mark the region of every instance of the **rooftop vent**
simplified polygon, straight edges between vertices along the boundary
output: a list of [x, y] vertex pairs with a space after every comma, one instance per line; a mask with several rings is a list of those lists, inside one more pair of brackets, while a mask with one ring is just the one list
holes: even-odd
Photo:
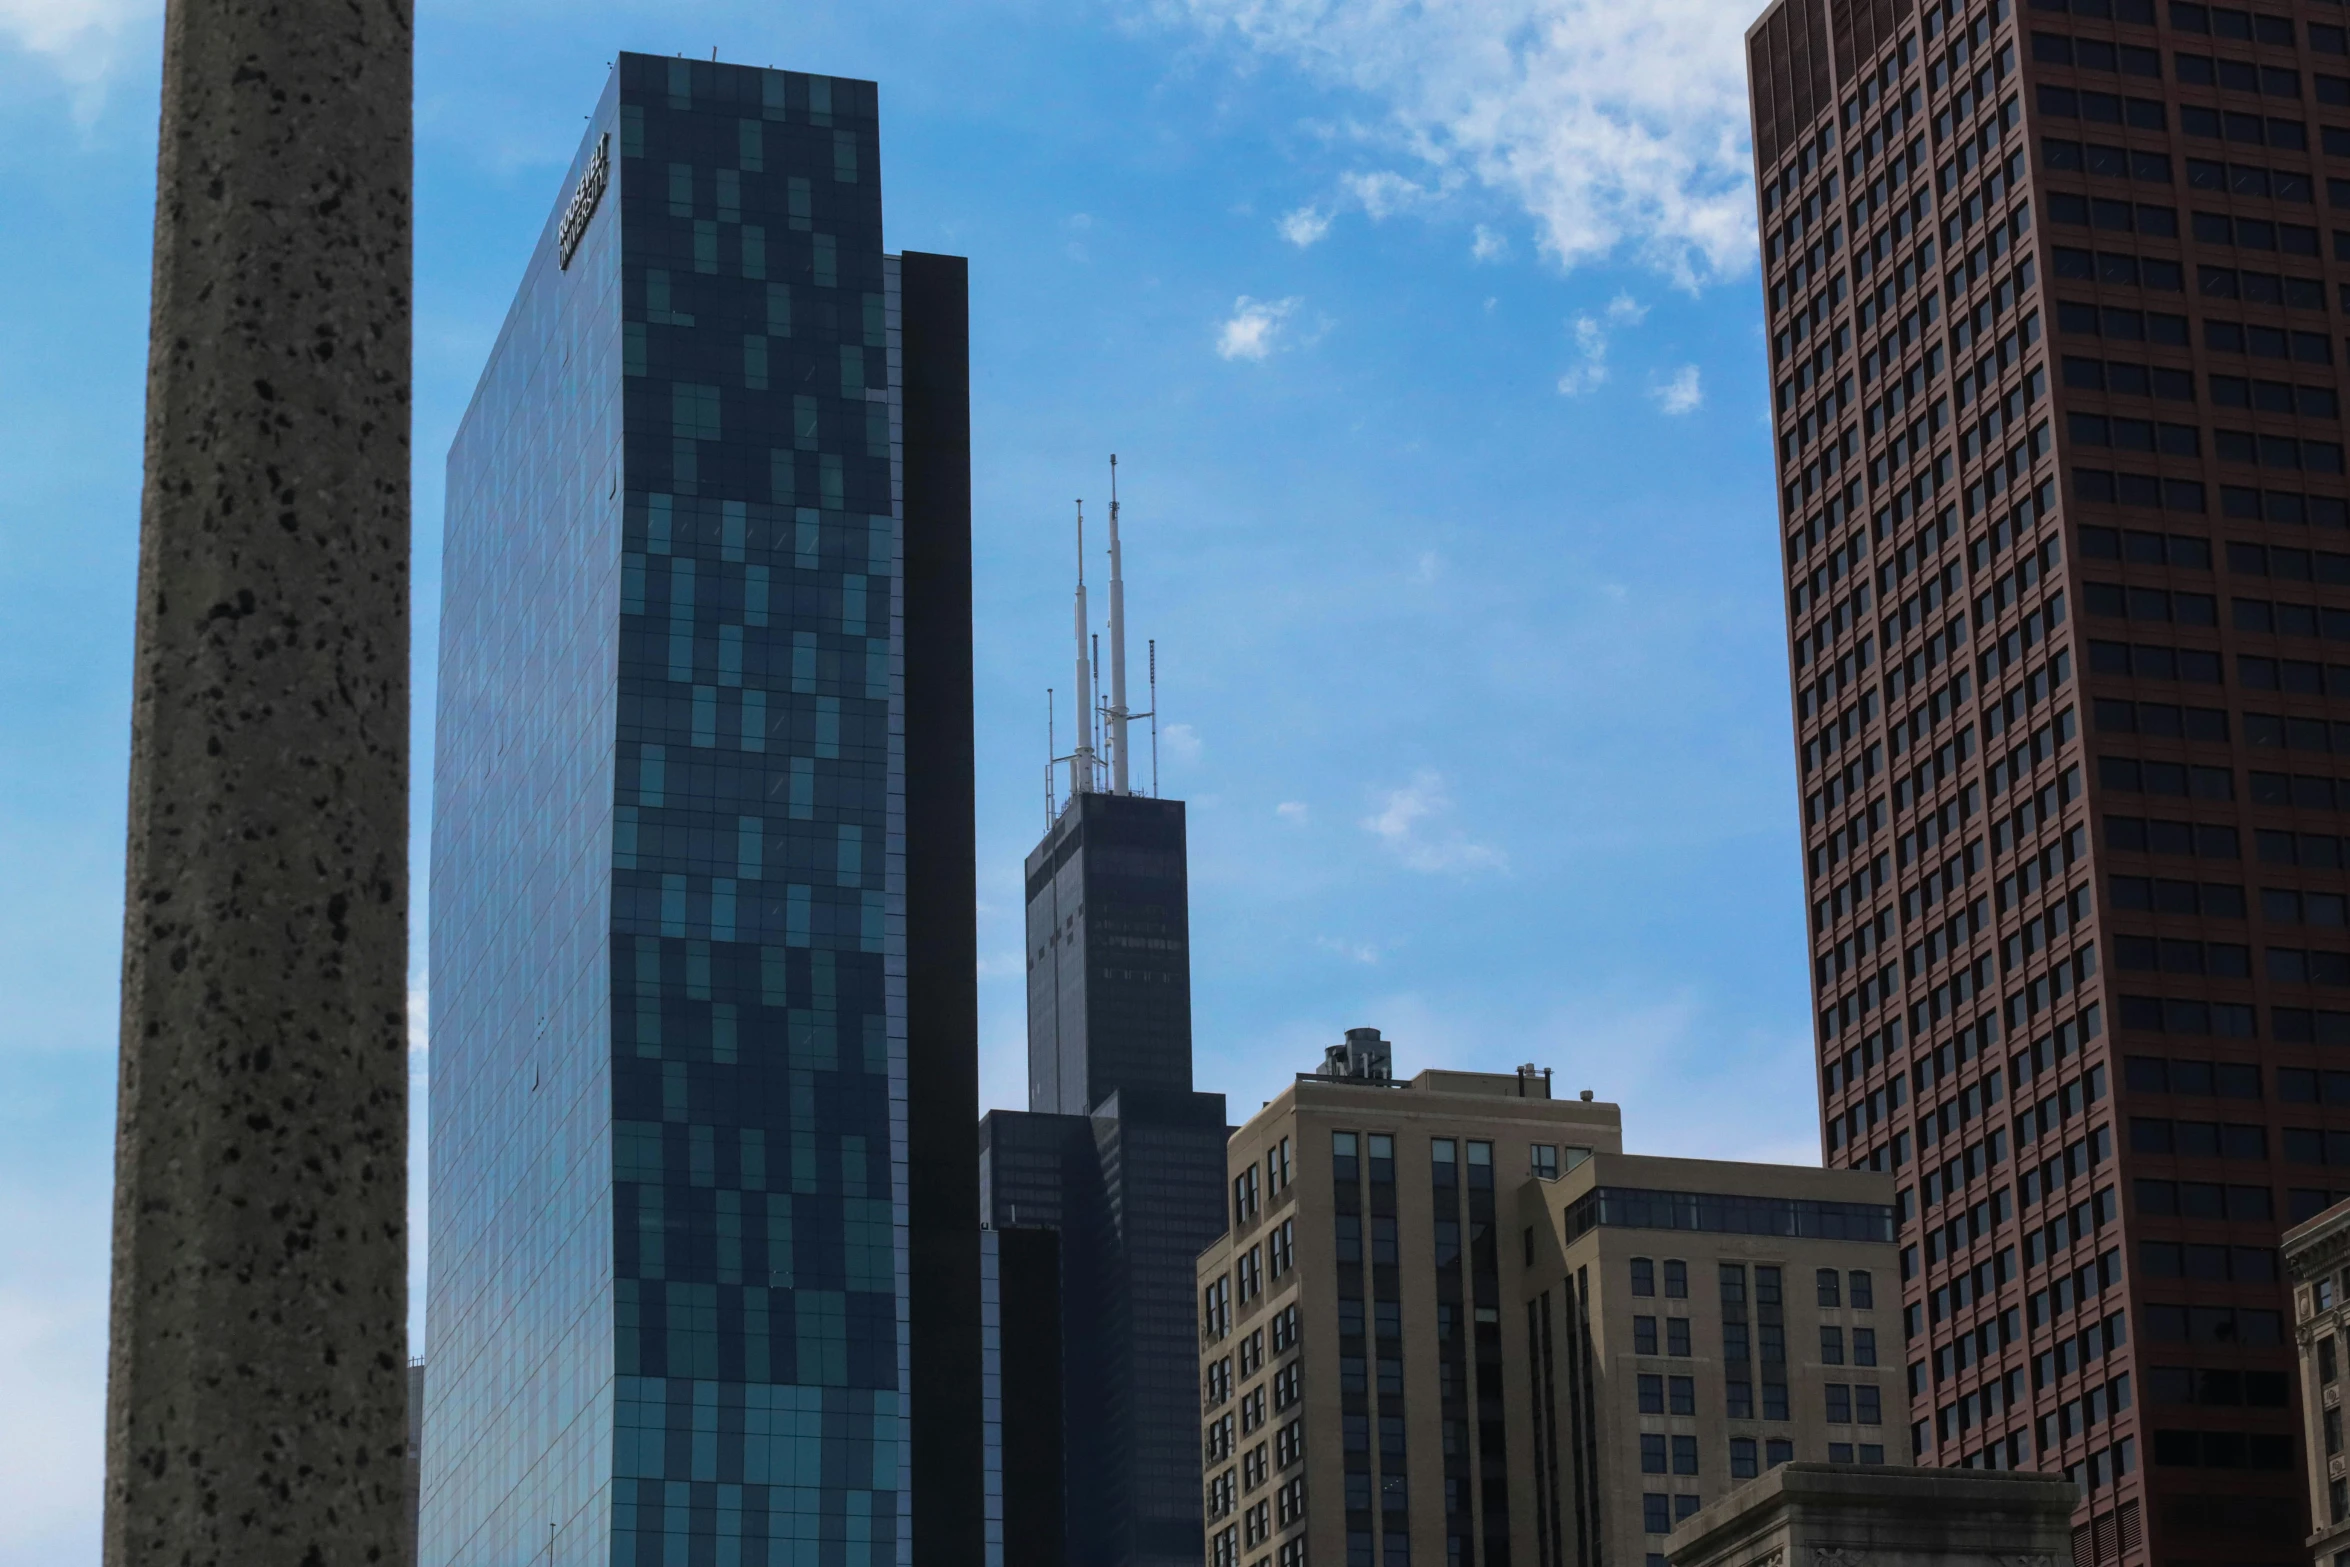
[[1392, 1046], [1374, 1026], [1347, 1029], [1344, 1043], [1327, 1047], [1321, 1075], [1332, 1078], [1385, 1082], [1392, 1079]]

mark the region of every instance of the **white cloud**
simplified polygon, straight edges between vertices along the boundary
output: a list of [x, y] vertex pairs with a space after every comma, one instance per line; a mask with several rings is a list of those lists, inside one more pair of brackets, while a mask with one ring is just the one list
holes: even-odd
[[75, 117], [85, 124], [94, 119], [104, 100], [104, 87], [120, 60], [125, 35], [149, 26], [162, 12], [161, 0], [0, 0], [0, 47], [12, 46], [42, 60], [75, 90]]
[[1485, 224], [1477, 224], [1474, 230], [1472, 248], [1473, 259], [1480, 261], [1494, 261], [1506, 258], [1509, 253], [1509, 243], [1506, 236]]
[[1651, 387], [1651, 394], [1657, 401], [1661, 410], [1668, 415], [1683, 415], [1695, 411], [1703, 402], [1699, 367], [1692, 364], [1683, 366], [1666, 379]]
[[1309, 808], [1305, 802], [1297, 801], [1284, 801], [1276, 805], [1275, 814], [1283, 820], [1294, 823], [1304, 823], [1309, 817]]
[[1374, 813], [1360, 823], [1411, 868], [1420, 871], [1464, 873], [1505, 868], [1504, 857], [1491, 847], [1471, 841], [1449, 822], [1453, 804], [1443, 778], [1433, 770], [1422, 769], [1404, 786], [1379, 793]]
[[1570, 335], [1579, 360], [1560, 376], [1557, 387], [1562, 394], [1579, 397], [1596, 389], [1608, 379], [1606, 359], [1611, 331], [1619, 326], [1637, 325], [1647, 312], [1630, 295], [1619, 292], [1599, 314], [1579, 313], [1570, 324]]
[[1236, 299], [1233, 314], [1223, 324], [1218, 334], [1217, 353], [1227, 360], [1262, 361], [1281, 346], [1287, 325], [1303, 301], [1294, 296], [1272, 301], [1260, 301], [1244, 295]]
[[109, 1214], [107, 1184], [97, 1171], [79, 1170], [70, 1185], [54, 1179], [0, 1189], [0, 1233], [15, 1264], [0, 1271], [0, 1381], [15, 1408], [43, 1411], [41, 1420], [15, 1420], [0, 1429], [0, 1501], [8, 1517], [0, 1558], [21, 1563], [96, 1559], [103, 1480]]
[[429, 1054], [429, 989], [425, 975], [421, 972], [410, 975], [407, 985], [407, 1029], [409, 1049], [413, 1058], [412, 1069], [420, 1071]]
[[1381, 947], [1370, 943], [1350, 941], [1324, 936], [1315, 938], [1315, 946], [1336, 954], [1356, 963], [1367, 966], [1376, 965], [1381, 959]]
[[1447, 185], [1425, 186], [1390, 170], [1368, 173], [1350, 173], [1341, 181], [1371, 219], [1378, 220], [1401, 214], [1431, 210]]
[[1186, 722], [1165, 725], [1160, 731], [1160, 737], [1168, 752], [1177, 760], [1189, 763], [1198, 761], [1203, 753], [1204, 747], [1195, 727]]
[[1299, 66], [1330, 85], [1359, 93], [1376, 108], [1366, 143], [1394, 166], [1349, 179], [1357, 197], [1391, 212], [1471, 183], [1516, 205], [1536, 221], [1542, 251], [1567, 266], [1622, 250], [1687, 285], [1744, 269], [1754, 255], [1743, 35], [1754, 8], [1743, 0], [1653, 0], [1637, 7], [1604, 0], [1364, 0], [1344, 6], [1321, 0], [1154, 0], [1159, 12]]
[[1309, 247], [1325, 237], [1331, 225], [1332, 215], [1316, 206], [1310, 204], [1292, 211], [1279, 220], [1278, 229], [1285, 240], [1301, 249]]

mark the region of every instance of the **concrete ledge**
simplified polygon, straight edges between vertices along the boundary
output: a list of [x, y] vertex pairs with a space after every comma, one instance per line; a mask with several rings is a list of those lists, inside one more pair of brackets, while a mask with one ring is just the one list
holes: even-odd
[[2067, 1567], [2078, 1488], [2063, 1476], [2029, 1472], [1817, 1464], [1784, 1464], [1686, 1519], [1666, 1538], [1671, 1567], [1905, 1567]]

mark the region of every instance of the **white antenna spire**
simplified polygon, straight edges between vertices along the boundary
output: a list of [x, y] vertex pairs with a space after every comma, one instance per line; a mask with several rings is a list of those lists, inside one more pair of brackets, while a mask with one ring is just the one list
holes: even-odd
[[1109, 616], [1111, 689], [1108, 721], [1113, 793], [1130, 793], [1127, 745], [1129, 716], [1126, 693], [1126, 657], [1122, 567], [1116, 477], [1117, 458], [1113, 452], [1110, 457], [1111, 495], [1109, 517], [1110, 593]]
[[1086, 590], [1083, 575], [1083, 532], [1082, 499], [1077, 500], [1077, 578], [1074, 613], [1076, 644], [1076, 683], [1075, 692], [1079, 721], [1076, 745], [1071, 757], [1071, 795], [1095, 791], [1094, 714], [1088, 709], [1095, 687], [1089, 659], [1089, 633]]

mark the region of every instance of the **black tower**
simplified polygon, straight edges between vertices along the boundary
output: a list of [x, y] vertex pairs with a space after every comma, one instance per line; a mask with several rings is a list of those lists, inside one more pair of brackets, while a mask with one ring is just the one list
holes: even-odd
[[[1045, 1288], [1019, 1270], [1057, 1269], [1059, 1464], [1015, 1466], [1010, 1454], [1015, 1395], [1007, 1377], [1004, 1420], [1004, 1537], [1028, 1540], [1031, 1561], [1125, 1567], [1194, 1567], [1202, 1558], [1194, 1257], [1225, 1228], [1223, 1096], [1192, 1092], [1185, 809], [1181, 801], [1089, 790], [1074, 795], [1026, 863], [1031, 1111], [989, 1113], [981, 1129], [981, 1207], [998, 1232], [1055, 1231], [1058, 1245], [1003, 1248], [1003, 1292]], [[1017, 1413], [1029, 1431], [1044, 1431], [1048, 1412], [1024, 1407]], [[1031, 1405], [1045, 1394], [1032, 1388], [1018, 1397]]]
[[1136, 795], [1085, 793], [1073, 797], [1052, 829], [1026, 860], [1030, 1110], [1081, 1116], [1124, 1088], [1188, 1092], [1192, 1087], [1185, 808], [1183, 802]]

